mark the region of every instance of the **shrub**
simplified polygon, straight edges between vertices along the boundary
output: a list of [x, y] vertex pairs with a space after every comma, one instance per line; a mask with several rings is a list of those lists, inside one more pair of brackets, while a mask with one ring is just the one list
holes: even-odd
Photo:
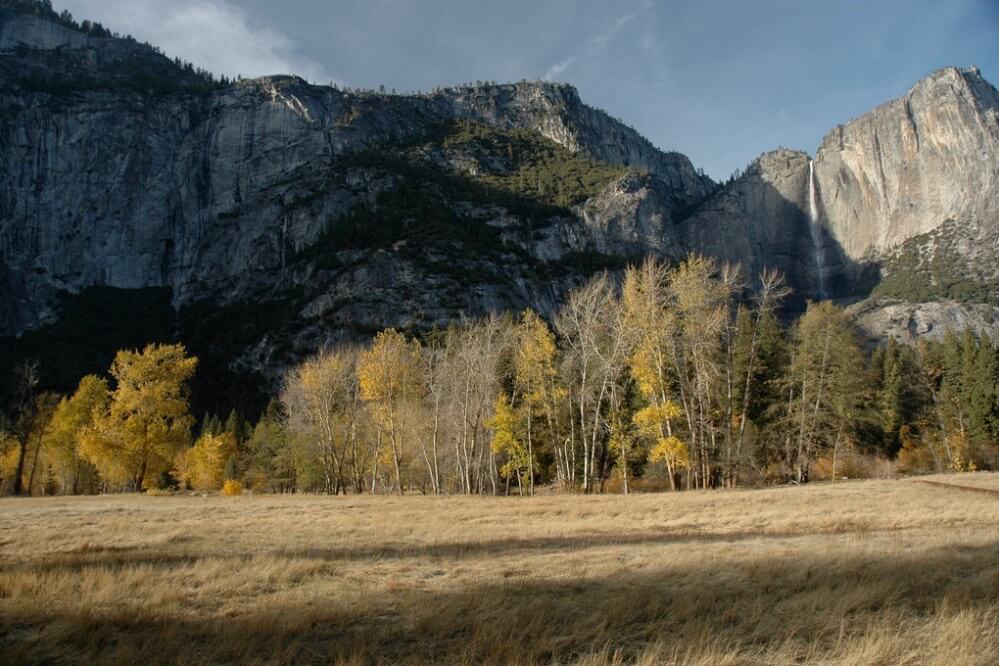
[[195, 444], [193, 448], [187, 450], [178, 461], [178, 469], [179, 475], [188, 486], [196, 490], [217, 490], [223, 486], [225, 466], [228, 460], [236, 454], [236, 441], [232, 433], [225, 432], [217, 435], [207, 434], [202, 435]]
[[222, 490], [222, 495], [227, 496], [238, 496], [243, 494], [243, 484], [237, 480], [230, 479], [225, 481]]
[[[881, 456], [866, 453], [850, 448], [845, 447], [838, 454], [836, 464], [836, 480], [852, 479], [893, 478], [895, 474], [895, 469], [892, 462]], [[832, 475], [833, 467], [832, 454], [828, 453], [817, 458], [811, 470], [810, 476], [812, 480], [821, 481], [827, 481], [834, 480]]]

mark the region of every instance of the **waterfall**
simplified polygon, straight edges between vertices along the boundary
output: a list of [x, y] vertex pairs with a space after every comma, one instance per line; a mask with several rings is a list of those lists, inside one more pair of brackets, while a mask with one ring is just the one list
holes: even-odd
[[826, 271], [824, 251], [822, 245], [821, 229], [819, 225], [819, 216], [816, 198], [816, 194], [814, 170], [814, 162], [809, 159], [809, 206], [810, 230], [813, 246], [813, 254], [817, 277], [817, 293], [819, 301], [827, 299], [826, 288]]

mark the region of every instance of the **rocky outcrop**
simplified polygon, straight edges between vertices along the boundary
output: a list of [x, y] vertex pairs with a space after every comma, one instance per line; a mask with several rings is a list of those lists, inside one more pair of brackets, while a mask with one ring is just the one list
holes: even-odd
[[881, 341], [888, 337], [908, 343], [921, 339], [941, 340], [948, 332], [969, 330], [999, 342], [999, 307], [986, 303], [972, 304], [950, 301], [935, 301], [920, 303], [907, 303], [878, 298], [871, 298], [849, 307], [848, 312], [853, 316], [859, 327], [872, 341]]
[[505, 129], [514, 128], [532, 129], [574, 152], [581, 151], [599, 161], [649, 172], [669, 190], [671, 199], [679, 205], [688, 206], [699, 201], [714, 189], [714, 182], [695, 169], [689, 159], [680, 153], [660, 151], [634, 129], [583, 103], [574, 87], [566, 84], [545, 82], [522, 82], [513, 84], [438, 89], [428, 96], [430, 103], [446, 105], [453, 114]]
[[602, 254], [631, 257], [652, 253], [671, 260], [679, 260], [685, 253], [683, 241], [679, 234], [673, 214], [677, 201], [669, 187], [662, 181], [648, 174], [631, 173], [612, 183], [575, 210], [590, 232], [590, 247]]
[[999, 194], [999, 93], [974, 69], [945, 68], [916, 83], [907, 94], [833, 130], [825, 137], [815, 157], [816, 171], [824, 219], [830, 233], [849, 259], [858, 261], [879, 256], [908, 239], [929, 232], [949, 219], [964, 220], [969, 224], [996, 224], [999, 220], [993, 204]]

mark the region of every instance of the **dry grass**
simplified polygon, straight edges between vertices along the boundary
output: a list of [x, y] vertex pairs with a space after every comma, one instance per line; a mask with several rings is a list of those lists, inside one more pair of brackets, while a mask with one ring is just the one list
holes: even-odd
[[978, 472], [974, 473], [933, 475], [918, 478], [921, 480], [957, 485], [970, 488], [979, 488], [999, 492], [999, 472]]
[[0, 502], [0, 637], [3, 663], [401, 662], [778, 664], [791, 662], [851, 664], [999, 664], [999, 497], [907, 481], [866, 481], [798, 488], [635, 496], [515, 498], [120, 497], [4, 500]]

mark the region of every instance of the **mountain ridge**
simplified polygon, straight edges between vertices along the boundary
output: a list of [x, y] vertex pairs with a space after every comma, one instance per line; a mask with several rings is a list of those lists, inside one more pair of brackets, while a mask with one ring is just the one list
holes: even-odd
[[[999, 95], [976, 69], [943, 68], [916, 83], [907, 93], [830, 130], [814, 154], [783, 149], [763, 153], [737, 178], [721, 186], [702, 174], [684, 154], [659, 150], [632, 128], [585, 104], [571, 84], [535, 82], [454, 86], [411, 95], [345, 91], [285, 74], [226, 83], [142, 45], [95, 28], [92, 34], [47, 17], [20, 13], [6, 0], [0, 12], [0, 335], [18, 335], [56, 325], [67, 300], [90, 289], [166, 289], [176, 315], [174, 335], [196, 338], [199, 355], [216, 357], [220, 368], [247, 373], [277, 373], [284, 364], [334, 340], [358, 338], [385, 326], [420, 333], [468, 316], [529, 307], [550, 315], [568, 291], [594, 271], [616, 269], [649, 253], [673, 262], [694, 251], [741, 264], [749, 280], [765, 267], [782, 269], [795, 291], [790, 308], [827, 295], [849, 303], [876, 293], [859, 307], [871, 336], [936, 335], [954, 322], [973, 321], [993, 336], [990, 294], [973, 287], [936, 287], [992, 279], [962, 270], [913, 297], [891, 289], [917, 263], [901, 255], [920, 250], [948, 220], [965, 230], [952, 245], [960, 259], [979, 256], [974, 246], [999, 228], [990, 206], [999, 178]], [[950, 305], [898, 309], [921, 302]], [[954, 293], [979, 294], [953, 302]], [[237, 332], [226, 336], [226, 316]]]

